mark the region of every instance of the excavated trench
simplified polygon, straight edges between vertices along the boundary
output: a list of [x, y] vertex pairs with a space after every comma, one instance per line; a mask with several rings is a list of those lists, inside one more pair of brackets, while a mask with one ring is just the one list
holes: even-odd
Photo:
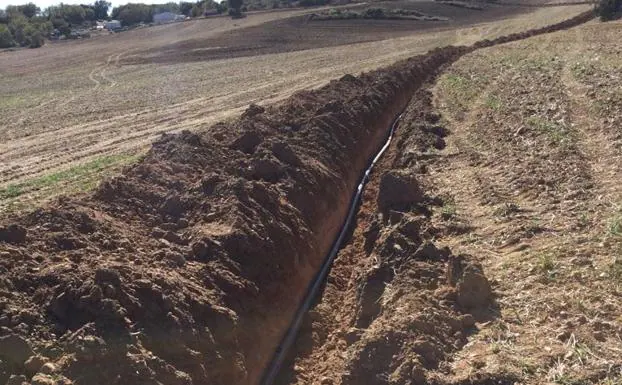
[[[335, 242], [357, 202], [351, 195], [387, 137], [387, 128], [425, 84], [447, 65], [471, 50], [575, 26], [593, 17], [587, 13], [559, 24], [466, 47], [445, 47], [357, 77], [347, 75], [317, 90], [299, 92], [280, 104], [268, 107], [250, 106], [238, 121], [218, 124], [203, 132], [163, 136], [143, 159], [116, 178], [105, 181], [92, 195], [63, 199], [31, 213], [4, 219], [0, 225], [0, 310], [0, 384], [15, 376], [48, 378], [78, 384], [247, 384], [271, 382], [276, 371], [264, 372], [266, 367], [278, 369], [282, 356], [274, 358], [274, 351], [285, 353], [303, 316], [316, 293], [330, 264], [325, 258], [338, 248]], [[396, 174], [372, 183], [377, 187], [401, 185], [407, 196], [418, 191]], [[374, 298], [388, 271], [380, 269], [361, 290]], [[364, 330], [378, 313], [373, 301], [361, 311], [357, 327]], [[410, 204], [391, 194], [377, 204], [390, 218], [392, 205]], [[470, 270], [458, 257], [452, 261], [456, 271]], [[375, 383], [355, 376], [341, 383]], [[417, 226], [406, 226], [405, 232], [416, 238]], [[372, 226], [367, 233], [384, 236]]]
[[[414, 168], [421, 172], [422, 164], [415, 165], [421, 156], [402, 153], [417, 148], [420, 154], [431, 148], [443, 149], [444, 145], [443, 137], [448, 134], [442, 126], [437, 125], [439, 119], [433, 110], [427, 87], [420, 87], [412, 97], [422, 99], [408, 103], [389, 127], [386, 142], [375, 155], [365, 171], [350, 203], [350, 207], [342, 228], [319, 272], [310, 285], [308, 291], [278, 347], [261, 380], [261, 385], [297, 383], [301, 380], [300, 375], [291, 367], [282, 367], [287, 362], [291, 366], [305, 362], [304, 358], [313, 357], [313, 348], [320, 350], [326, 359], [326, 350], [324, 344], [318, 343], [319, 348], [311, 346], [300, 349], [296, 344], [304, 345], [310, 341], [315, 327], [319, 333], [328, 334], [332, 332], [343, 338], [344, 331], [336, 320], [331, 318], [332, 326], [314, 324], [309, 312], [322, 301], [323, 291], [338, 253], [348, 254], [353, 252], [358, 254], [358, 267], [371, 253], [369, 244], [379, 240], [381, 230], [390, 233], [413, 224], [411, 218], [404, 220], [408, 212], [428, 214], [424, 208], [416, 205], [443, 205], [439, 198], [426, 197], [411, 173]], [[428, 240], [417, 245], [411, 258], [417, 258], [428, 253], [424, 258], [438, 258], [442, 265], [447, 266], [440, 281], [450, 286], [474, 286], [469, 288], [459, 288], [450, 296], [457, 304], [456, 308], [470, 317], [475, 314], [482, 320], [481, 305], [491, 305], [492, 294], [479, 264], [467, 256], [453, 256], [449, 250], [439, 250]], [[387, 286], [396, 280], [396, 269], [401, 268], [404, 261], [381, 261], [386, 255], [374, 256], [371, 269], [352, 280], [358, 287], [351, 310], [345, 310], [355, 315], [345, 324], [351, 326], [355, 325], [358, 336], [345, 343], [350, 346], [364, 335], [360, 328], [368, 328], [381, 311], [379, 304]], [[430, 85], [439, 72], [464, 54], [479, 48], [491, 46], [572, 27], [592, 19], [591, 13], [587, 12], [565, 22], [548, 27], [500, 38], [492, 41], [483, 41], [452, 54], [447, 60], [431, 70], [424, 81]], [[381, 380], [374, 378], [375, 373], [367, 367], [364, 374], [368, 379], [354, 376], [356, 380], [352, 382], [352, 373], [347, 370], [340, 382], [356, 384], [402, 383], [387, 379]], [[375, 178], [371, 192], [363, 193], [376, 163], [391, 146], [390, 159], [382, 163], [383, 173]], [[358, 234], [365, 245], [356, 245], [356, 231], [352, 227], [358, 216], [359, 227], [366, 217], [384, 221], [379, 231], [377, 221]], [[391, 144], [404, 114], [410, 121], [410, 128], [401, 134], [399, 144]], [[321, 371], [315, 373], [314, 383], [333, 384], [339, 381], [322, 375]], [[478, 383], [514, 383], [514, 378], [481, 379]], [[329, 300], [344, 300], [347, 294], [328, 293]], [[372, 202], [366, 209], [359, 212], [362, 196]], [[350, 260], [343, 264], [347, 269], [356, 270], [357, 264]], [[416, 376], [410, 380], [401, 381], [405, 383], [417, 383]], [[452, 321], [463, 324], [464, 315]], [[371, 286], [372, 298], [364, 298]], [[302, 383], [309, 383], [309, 378], [302, 375]], [[477, 271], [473, 276], [466, 273], [469, 269]], [[378, 270], [383, 270], [379, 277], [375, 275]], [[474, 295], [481, 298], [464, 299]], [[304, 322], [308, 329], [301, 331]], [[334, 309], [328, 311], [338, 312], [343, 309]], [[471, 328], [469, 320], [465, 329]], [[387, 274], [387, 267], [394, 270]], [[383, 360], [380, 356], [371, 360]], [[331, 373], [339, 377], [342, 373]], [[410, 197], [398, 196], [405, 193]], [[347, 242], [350, 249], [345, 251]]]
[[346, 218], [342, 227], [319, 271], [312, 281], [294, 317], [277, 348], [275, 353], [271, 361], [266, 369], [260, 382], [262, 384], [273, 384], [279, 375], [283, 362], [287, 359], [287, 355], [292, 346], [296, 341], [300, 327], [306, 314], [311, 308], [319, 295], [332, 266], [334, 260], [350, 232], [365, 186], [375, 165], [390, 145], [401, 115], [398, 115], [391, 124], [386, 140], [380, 149], [371, 160], [362, 177], [351, 200]]

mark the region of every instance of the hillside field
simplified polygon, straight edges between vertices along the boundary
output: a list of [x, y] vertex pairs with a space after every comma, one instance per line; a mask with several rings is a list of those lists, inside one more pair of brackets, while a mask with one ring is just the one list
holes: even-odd
[[149, 28], [88, 40], [49, 44], [41, 49], [0, 52], [0, 134], [4, 139], [0, 145], [0, 210], [4, 212], [26, 208], [64, 192], [78, 192], [92, 189], [103, 175], [108, 175], [121, 165], [133, 162], [161, 133], [203, 129], [217, 122], [233, 117], [251, 103], [265, 104], [282, 100], [298, 90], [319, 87], [331, 79], [347, 73], [358, 74], [437, 47], [452, 44], [465, 44], [555, 22], [587, 9], [586, 5], [541, 8], [501, 7], [491, 6], [483, 10], [471, 10], [430, 2], [390, 3], [390, 7], [419, 9], [426, 14], [445, 15], [452, 20], [445, 22], [421, 22], [380, 20], [305, 22], [303, 14], [318, 10], [295, 10], [256, 13], [240, 20], [218, 17]]
[[[208, 18], [26, 50], [0, 52], [0, 285], [0, 385], [42, 385], [621, 385], [622, 377], [622, 21], [599, 22], [589, 4], [543, 4], [533, 0], [496, 4], [402, 1], [374, 4], [417, 19], [345, 18], [331, 8], [250, 13], [245, 19]], [[363, 13], [368, 4], [354, 6]]]

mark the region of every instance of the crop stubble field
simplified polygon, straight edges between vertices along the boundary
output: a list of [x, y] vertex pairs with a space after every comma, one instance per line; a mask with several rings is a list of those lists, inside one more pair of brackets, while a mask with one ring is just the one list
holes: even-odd
[[47, 45], [42, 49], [0, 53], [0, 134], [3, 138], [0, 148], [0, 209], [5, 212], [28, 207], [61, 193], [87, 191], [103, 176], [112, 173], [121, 165], [133, 162], [157, 136], [165, 132], [200, 129], [234, 116], [251, 103], [265, 104], [283, 99], [298, 90], [318, 87], [330, 79], [349, 73], [355, 74], [373, 69], [433, 48], [450, 44], [469, 44], [482, 38], [493, 37], [561, 20], [586, 8], [582, 6], [525, 9], [514, 7], [493, 7], [478, 11], [423, 2], [402, 4], [425, 12], [450, 16], [451, 22], [370, 21], [365, 25], [351, 21], [307, 22], [303, 14], [311, 12], [298, 10], [254, 14], [240, 20], [216, 18], [150, 28], [89, 40]]

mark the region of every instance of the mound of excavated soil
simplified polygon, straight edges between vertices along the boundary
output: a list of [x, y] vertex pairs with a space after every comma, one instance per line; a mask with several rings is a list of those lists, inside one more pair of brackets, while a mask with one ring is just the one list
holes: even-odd
[[[385, 136], [388, 125], [426, 78], [471, 48], [447, 47], [359, 77], [345, 76], [318, 90], [298, 93], [279, 105], [265, 108], [252, 106], [232, 124], [218, 124], [203, 132], [163, 136], [140, 163], [126, 170], [121, 177], [105, 181], [91, 196], [60, 200], [49, 207], [0, 222], [0, 360], [0, 382], [19, 383], [30, 378], [33, 384], [71, 383], [88, 384], [253, 384], [275, 347], [307, 285], [339, 230], [360, 173]], [[551, 28], [568, 26], [588, 18], [584, 16]]]

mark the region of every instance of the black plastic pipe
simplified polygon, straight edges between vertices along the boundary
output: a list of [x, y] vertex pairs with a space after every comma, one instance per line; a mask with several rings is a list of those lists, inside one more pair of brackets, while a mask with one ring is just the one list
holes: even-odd
[[265, 371], [260, 382], [261, 385], [272, 385], [278, 375], [289, 350], [296, 340], [299, 330], [305, 315], [313, 305], [329, 273], [333, 263], [347, 235], [351, 224], [357, 212], [359, 202], [366, 184], [374, 166], [389, 147], [402, 114], [400, 113], [391, 124], [388, 136], [384, 144], [371, 161], [364, 173], [351, 200], [348, 214], [340, 231], [320, 269], [316, 276], [309, 286], [306, 294], [301, 304], [297, 310], [289, 327], [278, 346], [271, 361]]

